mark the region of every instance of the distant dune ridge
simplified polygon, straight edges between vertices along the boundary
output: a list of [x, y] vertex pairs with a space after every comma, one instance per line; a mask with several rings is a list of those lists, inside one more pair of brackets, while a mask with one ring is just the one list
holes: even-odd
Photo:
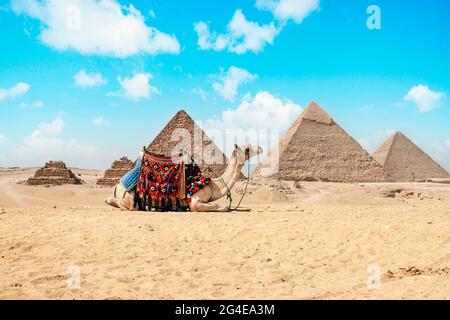
[[450, 176], [445, 169], [444, 169], [428, 155], [424, 152], [401, 132], [397, 132], [392, 135], [374, 152], [373, 156], [385, 169], [395, 181], [415, 181], [430, 178], [450, 178]]
[[[371, 155], [367, 152], [332, 119], [330, 115], [326, 112], [316, 103], [312, 102], [299, 116], [279, 142], [253, 173], [254, 177], [269, 176], [287, 180], [299, 180], [345, 182], [373, 182], [390, 181], [390, 177], [384, 170], [381, 165], [374, 160]], [[272, 171], [266, 169], [277, 160], [277, 156], [279, 160], [279, 166]]]

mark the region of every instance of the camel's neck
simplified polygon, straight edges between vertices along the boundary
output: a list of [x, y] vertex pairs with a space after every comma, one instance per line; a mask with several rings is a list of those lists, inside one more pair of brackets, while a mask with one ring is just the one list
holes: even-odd
[[244, 163], [240, 163], [243, 161], [239, 161], [236, 153], [234, 151], [230, 159], [227, 167], [225, 171], [221, 177], [213, 179], [213, 183], [218, 187], [213, 189], [213, 193], [210, 201], [214, 201], [225, 196], [229, 190], [231, 190], [234, 185], [241, 175], [241, 171], [243, 167]]

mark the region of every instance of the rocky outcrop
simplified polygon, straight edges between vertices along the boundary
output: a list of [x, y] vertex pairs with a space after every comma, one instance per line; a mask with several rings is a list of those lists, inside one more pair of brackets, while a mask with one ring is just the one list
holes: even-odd
[[31, 185], [52, 185], [75, 184], [80, 184], [83, 182], [79, 178], [74, 175], [70, 169], [68, 169], [63, 161], [48, 161], [43, 168], [38, 169], [33, 177], [29, 178], [26, 182]]

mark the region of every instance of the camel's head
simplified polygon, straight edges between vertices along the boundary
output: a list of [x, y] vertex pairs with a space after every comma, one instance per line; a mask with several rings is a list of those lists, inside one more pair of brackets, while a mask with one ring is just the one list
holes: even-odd
[[248, 144], [240, 146], [239, 146], [235, 144], [235, 151], [237, 156], [240, 161], [244, 162], [255, 156], [262, 154], [263, 150], [261, 147]]

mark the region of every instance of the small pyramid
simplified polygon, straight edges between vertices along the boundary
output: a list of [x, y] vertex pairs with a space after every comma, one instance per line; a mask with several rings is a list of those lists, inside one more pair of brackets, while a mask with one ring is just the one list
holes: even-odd
[[189, 153], [205, 175], [212, 177], [218, 177], [223, 173], [227, 165], [227, 158], [223, 153], [205, 133], [184, 110], [180, 110], [175, 115], [148, 146], [148, 151], [158, 154], [169, 156], [184, 151]]
[[299, 180], [345, 182], [373, 182], [390, 181], [389, 177], [382, 167], [350, 136], [316, 103], [312, 101], [294, 122], [279, 142], [271, 151], [263, 162], [259, 164], [252, 175], [256, 177], [273, 177], [286, 180]]
[[44, 167], [37, 170], [34, 176], [28, 179], [27, 183], [31, 185], [52, 185], [75, 184], [81, 184], [82, 182], [79, 178], [74, 175], [70, 169], [68, 169], [63, 161], [48, 161]]
[[114, 161], [110, 168], [105, 171], [104, 177], [97, 179], [97, 185], [105, 186], [109, 187], [114, 186], [119, 182], [120, 178], [124, 175], [134, 167], [134, 163], [125, 156], [118, 160]]
[[450, 178], [449, 174], [437, 163], [404, 135], [400, 132], [397, 132], [392, 135], [374, 152], [373, 156], [385, 169], [394, 180], [395, 181], [412, 181], [421, 180], [429, 178]]

